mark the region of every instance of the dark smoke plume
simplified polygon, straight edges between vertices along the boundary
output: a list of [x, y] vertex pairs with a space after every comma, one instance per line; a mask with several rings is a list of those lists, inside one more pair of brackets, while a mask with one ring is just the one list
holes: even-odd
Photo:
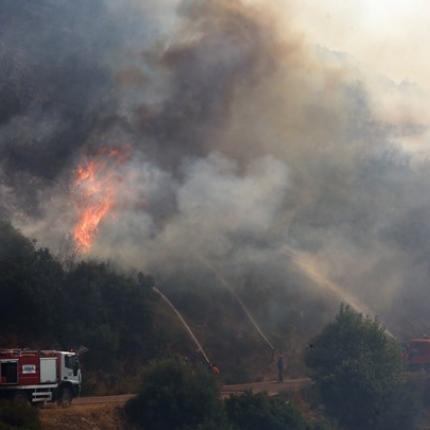
[[58, 250], [70, 231], [74, 216], [69, 197], [69, 183], [79, 160], [105, 146], [132, 146], [134, 156], [117, 170], [122, 179], [115, 215], [103, 222], [92, 256], [114, 259], [127, 268], [147, 269], [167, 279], [180, 268], [189, 267], [189, 277], [201, 270], [198, 257], [209, 261], [234, 284], [242, 284], [255, 270], [268, 281], [288, 278], [292, 248], [313, 256], [320, 274], [381, 314], [399, 332], [412, 323], [416, 335], [429, 329], [427, 295], [430, 199], [427, 192], [430, 168], [428, 159], [418, 160], [392, 142], [413, 136], [419, 139], [427, 127], [411, 117], [405, 123], [380, 119], [364, 76], [339, 55], [306, 43], [278, 22], [277, 11], [270, 2], [229, 0], [178, 1], [99, 0], [95, 1], [5, 0], [0, 4], [0, 209], [26, 232]]

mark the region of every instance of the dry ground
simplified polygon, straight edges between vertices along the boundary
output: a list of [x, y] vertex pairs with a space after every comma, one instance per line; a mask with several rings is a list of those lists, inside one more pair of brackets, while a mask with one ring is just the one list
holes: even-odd
[[[119, 395], [117, 396], [93, 397], [86, 397], [75, 399], [71, 407], [67, 408], [61, 408], [54, 405], [50, 405], [45, 407], [40, 410], [40, 415], [44, 430], [130, 430], [122, 424], [120, 407], [133, 395]], [[266, 391], [270, 394], [274, 394], [283, 391], [295, 393], [305, 386], [309, 385], [310, 380], [306, 378], [299, 379], [287, 380], [282, 384], [271, 381], [256, 383], [224, 386], [223, 391], [223, 398], [233, 394], [237, 394], [245, 391], [251, 389], [255, 392]]]
[[121, 425], [120, 410], [120, 404], [113, 402], [106, 404], [77, 404], [65, 409], [57, 407], [48, 407], [40, 410], [40, 416], [44, 430], [127, 430]]

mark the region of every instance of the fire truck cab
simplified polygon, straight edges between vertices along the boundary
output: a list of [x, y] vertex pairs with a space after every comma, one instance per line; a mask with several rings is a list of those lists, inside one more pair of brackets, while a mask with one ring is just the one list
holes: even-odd
[[76, 352], [49, 350], [41, 351], [22, 349], [0, 349], [0, 397], [20, 401], [28, 401], [32, 403], [39, 403], [55, 401], [63, 405], [68, 405], [80, 392], [82, 379], [79, 360]]
[[422, 369], [430, 371], [430, 338], [417, 338], [411, 340], [406, 347], [406, 357], [408, 366], [410, 370], [415, 370]]

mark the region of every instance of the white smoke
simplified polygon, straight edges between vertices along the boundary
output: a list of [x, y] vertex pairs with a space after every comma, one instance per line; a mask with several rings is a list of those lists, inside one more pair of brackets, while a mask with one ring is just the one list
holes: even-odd
[[[255, 238], [264, 237], [279, 217], [288, 188], [287, 166], [282, 162], [269, 156], [254, 160], [241, 173], [237, 163], [218, 154], [212, 153], [208, 157], [190, 160], [183, 166], [183, 178], [180, 182], [161, 170], [148, 164], [135, 164], [127, 168], [127, 179], [123, 182], [119, 194], [121, 198], [121, 212], [107, 221], [100, 234], [96, 250], [102, 256], [136, 268], [162, 266], [175, 259], [194, 259], [198, 256], [209, 258], [226, 258], [231, 251], [238, 250], [240, 237]], [[162, 219], [157, 219], [163, 212], [163, 205], [169, 205], [173, 199], [177, 208], [173, 213], [166, 208], [168, 214]], [[125, 241], [122, 246], [121, 237]]]

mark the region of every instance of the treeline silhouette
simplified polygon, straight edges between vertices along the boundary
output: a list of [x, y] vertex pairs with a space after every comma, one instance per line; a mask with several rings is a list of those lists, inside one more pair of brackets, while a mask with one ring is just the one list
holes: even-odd
[[[170, 347], [169, 342], [174, 329], [166, 322], [164, 326], [157, 323], [154, 317], [160, 299], [150, 290], [150, 277], [128, 275], [118, 272], [111, 264], [94, 262], [79, 262], [65, 266], [46, 249], [39, 249], [34, 242], [26, 238], [9, 223], [0, 222], [0, 347], [61, 348], [78, 348], [83, 345], [88, 348], [82, 359], [85, 369], [85, 389], [92, 392], [127, 391], [144, 363], [152, 359], [167, 353]], [[182, 335], [178, 333], [173, 341], [177, 343]]]

